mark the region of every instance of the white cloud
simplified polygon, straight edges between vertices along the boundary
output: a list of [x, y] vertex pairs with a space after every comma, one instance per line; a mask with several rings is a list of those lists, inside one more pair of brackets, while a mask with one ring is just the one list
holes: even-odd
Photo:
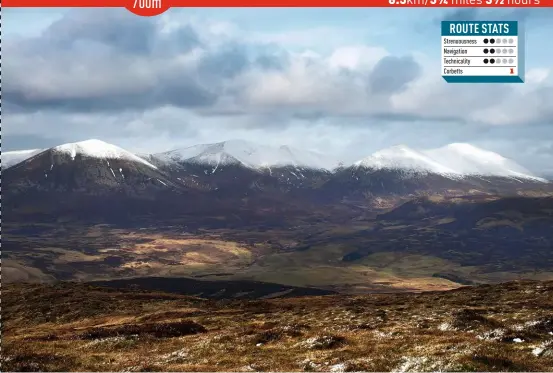
[[525, 78], [525, 82], [528, 84], [540, 84], [546, 82], [548, 77], [550, 76], [550, 69], [546, 68], [536, 68], [530, 70], [526, 72]]
[[329, 66], [332, 68], [344, 68], [352, 70], [367, 69], [372, 69], [376, 64], [380, 60], [390, 54], [382, 47], [371, 47], [363, 45], [357, 45], [355, 46], [346, 46], [337, 48], [333, 51], [328, 59]]

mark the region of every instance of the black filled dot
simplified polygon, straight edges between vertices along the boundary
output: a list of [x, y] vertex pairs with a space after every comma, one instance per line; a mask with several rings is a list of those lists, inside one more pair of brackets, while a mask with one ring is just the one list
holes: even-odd
[[490, 43], [493, 44], [495, 43], [495, 40], [494, 39], [490, 39]]
[[486, 65], [489, 61], [488, 59], [484, 59], [483, 61]]
[[494, 64], [495, 63], [495, 59], [492, 58], [490, 61], [491, 64]]
[[486, 38], [483, 40], [484, 44], [488, 44], [488, 39]]
[[490, 49], [490, 53], [493, 54], [495, 53], [495, 49]]
[[487, 48], [482, 51], [486, 54], [487, 54], [489, 50]]

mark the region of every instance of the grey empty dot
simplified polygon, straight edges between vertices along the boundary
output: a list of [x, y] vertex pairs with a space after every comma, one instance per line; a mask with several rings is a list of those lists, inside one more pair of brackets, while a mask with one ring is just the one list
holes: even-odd
[[507, 39], [503, 39], [503, 43], [506, 44], [507, 43]]
[[513, 44], [514, 40], [513, 39], [509, 39], [509, 44]]
[[508, 63], [507, 62], [507, 59], [503, 59], [502, 62], [504, 64]]
[[513, 49], [509, 49], [509, 54], [513, 54], [514, 52], [514, 50]]
[[509, 59], [509, 64], [511, 64], [515, 61], [513, 59]]
[[503, 49], [502, 52], [502, 53], [506, 54], [507, 53], [507, 49]]

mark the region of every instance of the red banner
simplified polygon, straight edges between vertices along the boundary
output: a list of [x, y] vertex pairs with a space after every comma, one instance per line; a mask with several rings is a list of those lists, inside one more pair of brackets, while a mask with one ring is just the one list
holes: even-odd
[[445, 8], [470, 7], [553, 7], [553, 0], [3, 0], [1, 6], [6, 7], [123, 7], [138, 15], [145, 16], [153, 16], [158, 15], [173, 7], [304, 7], [385, 7], [394, 8], [423, 7], [434, 8], [441, 7]]

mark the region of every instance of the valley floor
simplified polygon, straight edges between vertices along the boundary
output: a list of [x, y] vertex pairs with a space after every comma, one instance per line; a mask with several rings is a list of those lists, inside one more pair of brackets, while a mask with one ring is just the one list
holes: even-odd
[[3, 287], [2, 310], [3, 325], [2, 368], [8, 371], [349, 371], [553, 371], [553, 282], [524, 281], [462, 288], [445, 292], [357, 295], [334, 295], [264, 300], [209, 300], [180, 295], [146, 291], [99, 288], [77, 283], [37, 284], [10, 284]]
[[3, 245], [3, 282], [49, 282], [57, 280], [100, 281], [139, 277], [163, 277], [226, 281], [259, 281], [297, 287], [313, 287], [342, 293], [357, 294], [380, 292], [426, 291], [449, 290], [463, 285], [483, 283], [497, 283], [522, 279], [553, 280], [553, 257], [551, 253], [551, 235], [544, 225], [543, 232], [522, 234], [518, 231], [503, 233], [493, 229], [442, 229], [454, 219], [435, 219], [414, 223], [392, 222], [368, 220], [342, 225], [326, 223], [299, 226], [293, 229], [264, 229], [256, 228], [199, 230], [184, 234], [181, 226], [146, 228], [119, 228], [106, 225], [63, 224], [6, 224]]

